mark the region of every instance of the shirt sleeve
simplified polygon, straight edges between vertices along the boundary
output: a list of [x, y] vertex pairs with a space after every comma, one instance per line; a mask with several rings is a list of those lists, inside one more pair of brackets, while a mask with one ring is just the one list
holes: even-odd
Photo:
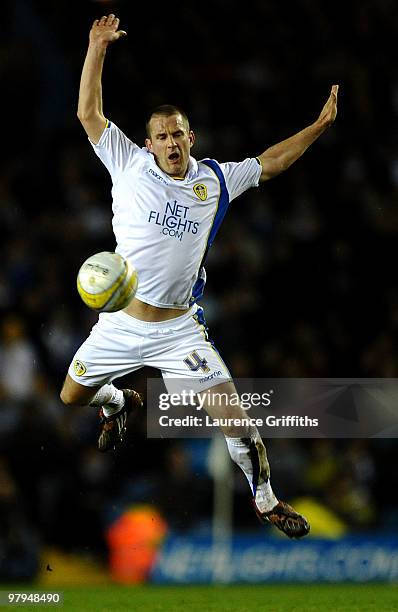
[[90, 142], [96, 154], [101, 160], [113, 178], [127, 167], [132, 165], [137, 152], [141, 150], [138, 146], [129, 139], [114, 123], [107, 120], [106, 126], [97, 144]]
[[262, 166], [257, 158], [248, 158], [240, 162], [233, 162], [221, 163], [220, 166], [225, 178], [226, 184], [231, 201], [250, 188], [258, 186], [262, 170]]

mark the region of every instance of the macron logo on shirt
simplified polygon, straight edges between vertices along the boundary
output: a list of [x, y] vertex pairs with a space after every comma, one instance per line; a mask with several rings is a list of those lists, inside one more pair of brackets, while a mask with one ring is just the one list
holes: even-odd
[[151, 168], [149, 168], [148, 173], [149, 173], [156, 178], [156, 179], [161, 181], [162, 183], [167, 185], [168, 184], [166, 180], [164, 179]]

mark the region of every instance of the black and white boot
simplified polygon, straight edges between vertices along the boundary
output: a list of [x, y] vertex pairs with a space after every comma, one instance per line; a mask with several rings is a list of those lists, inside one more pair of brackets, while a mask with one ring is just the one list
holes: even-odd
[[98, 440], [98, 447], [99, 451], [104, 452], [114, 448], [123, 441], [126, 431], [126, 425], [128, 417], [132, 411], [141, 408], [143, 404], [140, 394], [131, 389], [124, 389], [122, 390], [125, 400], [124, 406], [119, 411], [108, 417], [105, 416], [102, 407], [99, 414], [100, 418], [101, 431]]

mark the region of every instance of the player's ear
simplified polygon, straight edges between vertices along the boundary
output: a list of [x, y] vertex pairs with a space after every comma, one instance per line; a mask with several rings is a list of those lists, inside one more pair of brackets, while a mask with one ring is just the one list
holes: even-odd
[[196, 138], [194, 132], [191, 130], [190, 129], [189, 136], [190, 147], [192, 147], [194, 143]]
[[151, 140], [148, 138], [146, 138], [145, 141], [145, 145], [150, 152], [153, 152], [153, 149]]

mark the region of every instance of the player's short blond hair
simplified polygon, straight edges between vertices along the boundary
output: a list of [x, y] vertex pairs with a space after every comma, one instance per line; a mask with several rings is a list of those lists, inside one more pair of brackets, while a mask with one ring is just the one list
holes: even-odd
[[153, 109], [149, 115], [146, 124], [146, 129], [147, 137], [151, 139], [150, 128], [150, 122], [153, 117], [158, 116], [162, 116], [167, 117], [178, 114], [181, 115], [189, 132], [190, 128], [189, 121], [187, 115], [181, 108], [174, 105], [164, 104], [166, 105], [161, 105]]

